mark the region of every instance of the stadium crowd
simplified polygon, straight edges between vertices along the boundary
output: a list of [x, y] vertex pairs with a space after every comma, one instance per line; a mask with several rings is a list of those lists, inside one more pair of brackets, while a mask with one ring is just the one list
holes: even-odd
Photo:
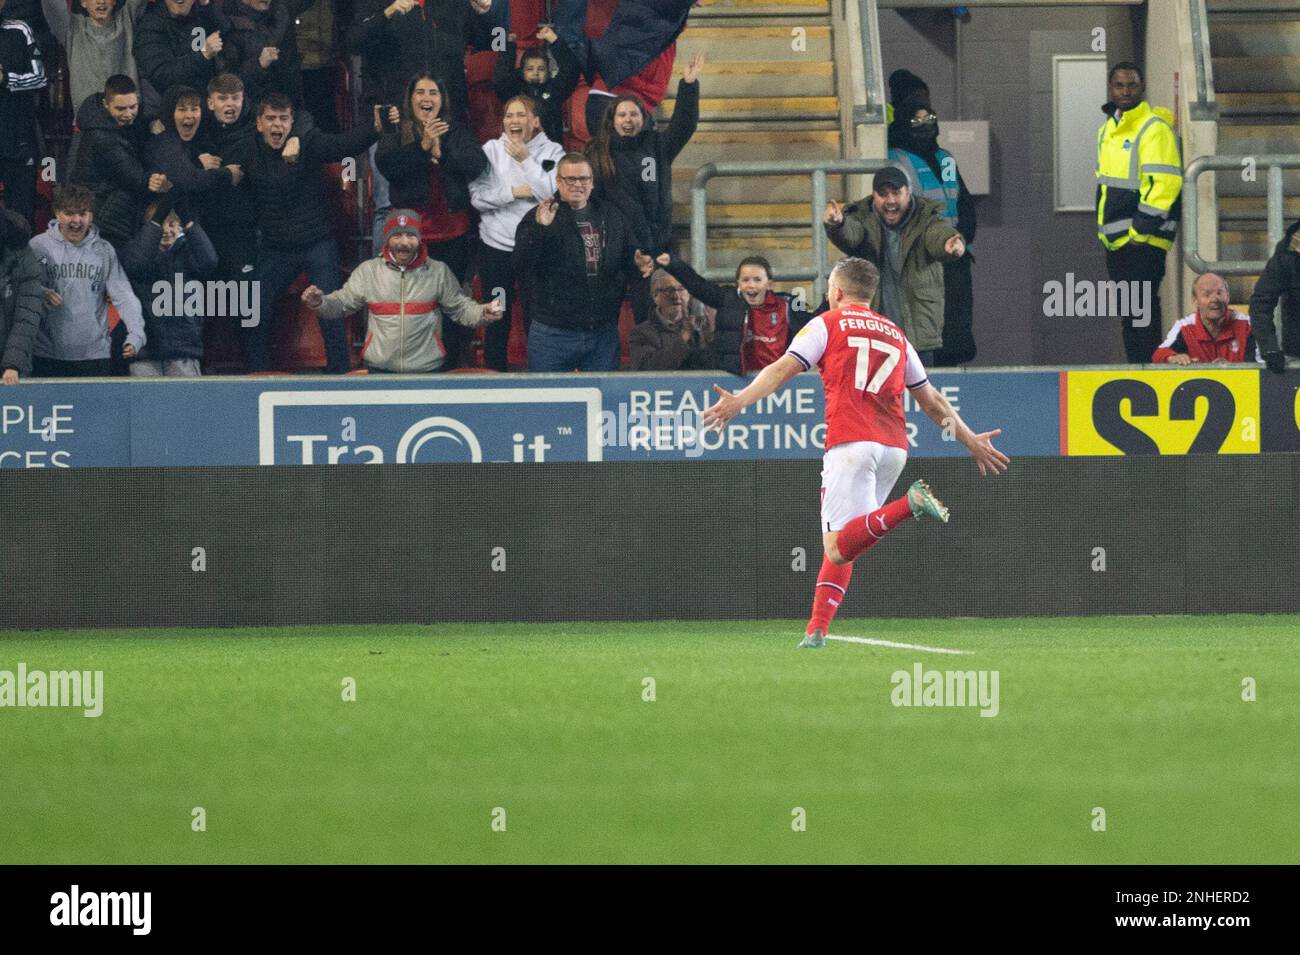
[[[292, 344], [317, 322], [325, 370], [424, 373], [469, 366], [540, 371], [719, 369], [746, 375], [774, 361], [811, 316], [802, 303], [773, 289], [772, 267], [760, 254], [742, 258], [731, 286], [707, 282], [678, 257], [672, 234], [672, 169], [698, 126], [702, 56], [681, 69], [670, 121], [656, 124], [652, 113], [668, 95], [680, 34], [693, 0], [354, 0], [0, 0], [0, 163], [4, 208], [0, 221], [0, 359], [6, 384], [31, 376], [198, 375], [202, 369], [262, 373], [306, 367]], [[901, 69], [891, 76], [890, 159], [864, 200], [824, 210], [825, 233], [845, 254], [869, 259], [881, 269], [877, 308], [898, 321], [928, 366], [973, 359], [971, 271], [975, 207], [952, 157], [936, 145], [938, 125], [924, 81]], [[1140, 207], [1150, 223], [1140, 267], [1148, 269], [1176, 223], [1176, 194], [1163, 210]], [[367, 180], [373, 259], [355, 262], [356, 180]], [[1177, 327], [1154, 360], [1196, 361], [1206, 348], [1180, 346]], [[74, 129], [65, 158], [46, 169], [61, 111]], [[1130, 263], [1127, 232], [1107, 256]], [[1244, 339], [1220, 354], [1251, 360]], [[1218, 309], [1217, 289], [1195, 300]]]

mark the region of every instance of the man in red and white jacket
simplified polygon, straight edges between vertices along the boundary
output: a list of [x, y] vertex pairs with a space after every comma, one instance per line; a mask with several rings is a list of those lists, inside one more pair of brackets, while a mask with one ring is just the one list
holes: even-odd
[[464, 294], [449, 266], [428, 257], [420, 236], [421, 216], [408, 208], [390, 211], [384, 226], [385, 243], [380, 255], [359, 265], [342, 288], [325, 296], [315, 284], [303, 291], [302, 301], [326, 319], [342, 317], [366, 306], [368, 310], [368, 330], [361, 356], [368, 370], [383, 372], [428, 373], [442, 370], [446, 357], [442, 334], [444, 310], [449, 318], [463, 325], [474, 326], [502, 318], [503, 310], [497, 302], [479, 304]]
[[1152, 356], [1152, 362], [1185, 365], [1193, 363], [1219, 363], [1262, 362], [1253, 334], [1249, 316], [1230, 309], [1228, 288], [1223, 278], [1214, 273], [1205, 273], [1196, 279], [1192, 291], [1196, 310], [1178, 321]]

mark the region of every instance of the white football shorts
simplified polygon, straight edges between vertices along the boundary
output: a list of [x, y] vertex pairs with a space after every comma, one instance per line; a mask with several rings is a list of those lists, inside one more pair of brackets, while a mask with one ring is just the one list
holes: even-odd
[[876, 510], [885, 503], [906, 462], [907, 454], [905, 449], [868, 441], [857, 441], [837, 445], [826, 452], [823, 458], [821, 516], [823, 531], [841, 531], [851, 519]]

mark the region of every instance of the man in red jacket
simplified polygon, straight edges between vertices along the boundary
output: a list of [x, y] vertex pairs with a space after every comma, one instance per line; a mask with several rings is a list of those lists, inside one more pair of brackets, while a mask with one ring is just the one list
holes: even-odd
[[1196, 310], [1178, 321], [1152, 356], [1152, 362], [1185, 365], [1193, 363], [1236, 363], [1248, 361], [1262, 363], [1252, 331], [1250, 317], [1230, 309], [1228, 287], [1218, 274], [1205, 273], [1195, 281], [1192, 291]]

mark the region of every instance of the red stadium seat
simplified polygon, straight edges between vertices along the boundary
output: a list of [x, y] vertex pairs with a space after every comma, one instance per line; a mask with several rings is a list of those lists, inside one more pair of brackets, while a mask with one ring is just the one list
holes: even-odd
[[498, 54], [490, 51], [467, 54], [465, 60], [467, 74], [468, 94], [471, 129], [480, 143], [486, 143], [501, 135], [504, 107], [495, 94], [492, 79]]

